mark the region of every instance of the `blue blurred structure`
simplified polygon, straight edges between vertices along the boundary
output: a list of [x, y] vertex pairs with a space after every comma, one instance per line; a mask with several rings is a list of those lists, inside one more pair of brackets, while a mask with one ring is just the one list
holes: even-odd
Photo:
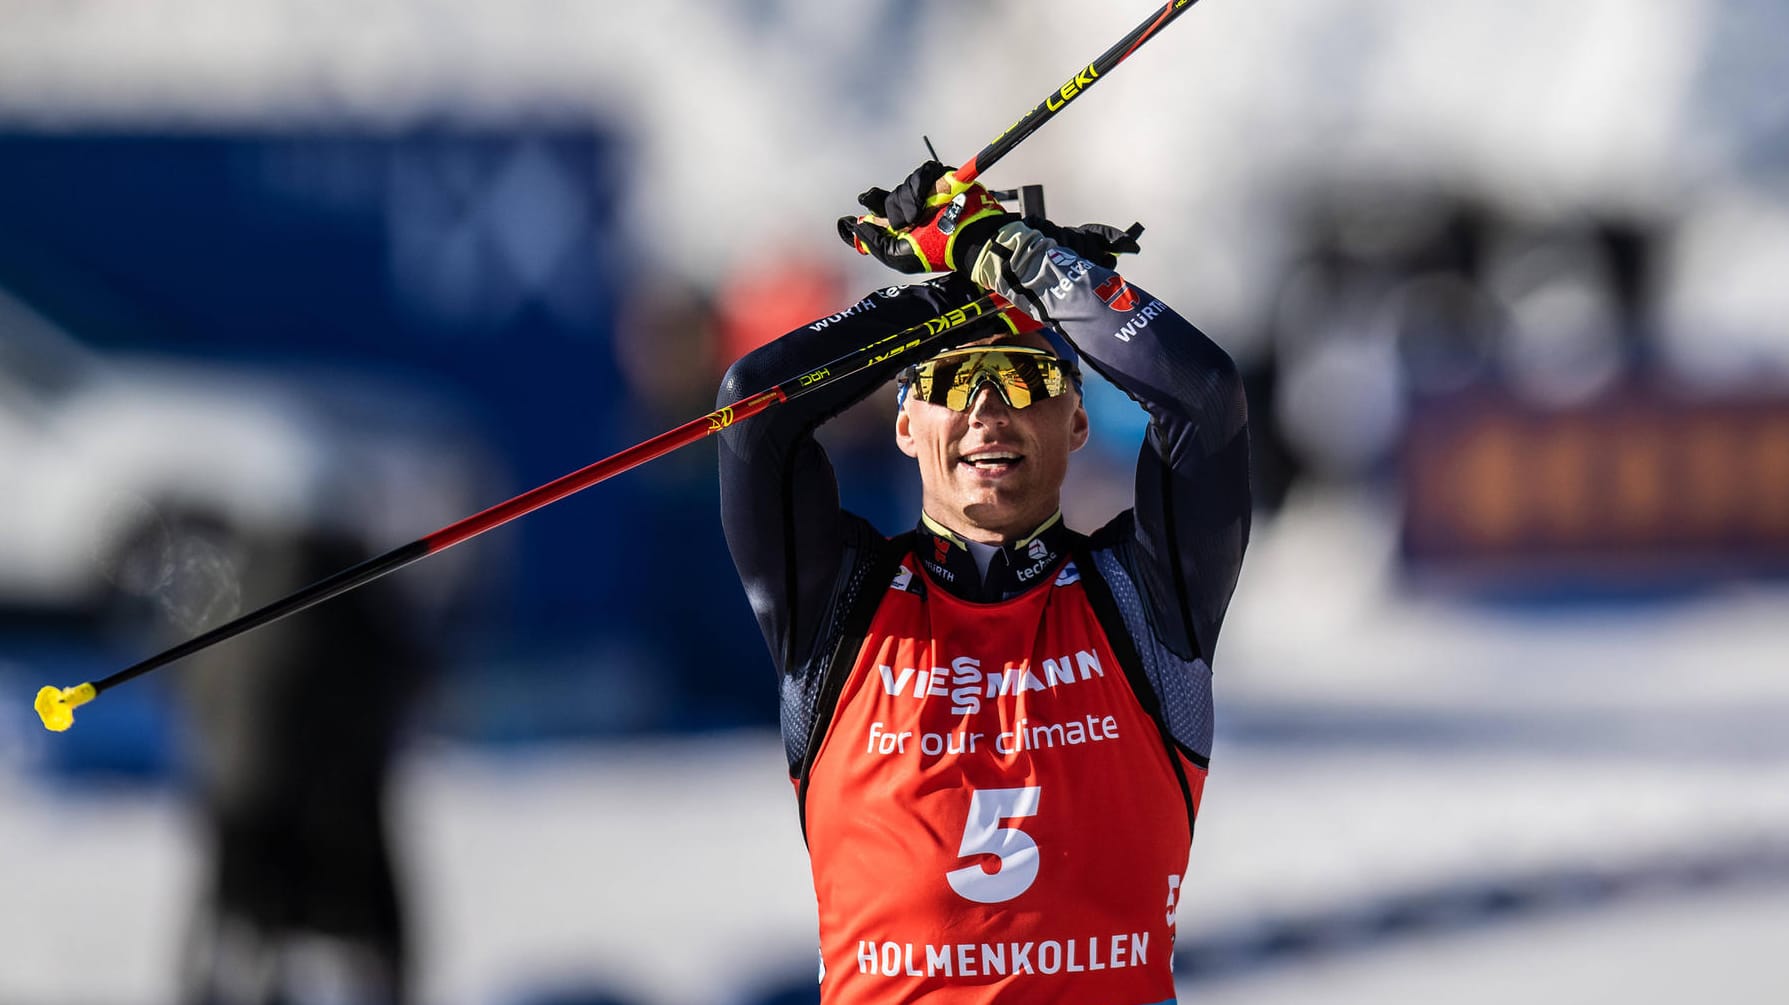
[[[0, 281], [58, 324], [98, 347], [248, 363], [300, 374], [325, 366], [424, 386], [474, 415], [483, 438], [507, 466], [506, 481], [481, 507], [651, 436], [611, 349], [619, 306], [642, 277], [618, 222], [627, 153], [623, 140], [592, 126], [422, 129], [390, 134], [359, 131], [195, 134], [19, 133], [0, 135]], [[481, 564], [488, 579], [470, 617], [481, 631], [459, 634], [459, 663], [505, 669], [490, 689], [544, 687], [580, 697], [556, 709], [558, 729], [669, 728], [770, 723], [772, 691], [765, 676], [750, 673], [761, 645], [723, 557], [708, 444], [651, 472], [633, 472], [464, 547], [509, 559]], [[540, 722], [483, 722], [478, 700], [461, 702], [458, 728], [496, 737], [535, 733]], [[574, 687], [576, 674], [611, 681], [643, 671], [654, 678], [641, 688]]]
[[[1782, 66], [1789, 5], [1743, 0], [1627, 5], [1352, 2], [1200, 5], [1197, 24], [1028, 146], [998, 183], [1043, 182], [1066, 219], [1150, 224], [1133, 278], [1194, 316], [1248, 367], [1261, 518], [1221, 653], [1220, 753], [1177, 945], [1185, 1000], [1207, 1002], [1778, 1001], [1789, 977], [1779, 951], [1789, 870], [1782, 562], [1789, 162]], [[0, 35], [0, 287], [102, 353], [148, 351], [336, 393], [344, 376], [435, 392], [468, 410], [506, 474], [492, 502], [658, 432], [707, 404], [661, 398], [617, 357], [642, 287], [669, 261], [698, 296], [745, 265], [780, 264], [780, 242], [851, 267], [850, 287], [889, 281], [839, 248], [829, 223], [865, 185], [899, 178], [930, 135], [948, 160], [976, 146], [1129, 15], [1113, 6], [1055, 3], [829, 5], [747, 0], [672, 5], [401, 3], [351, 10], [255, 0], [161, 6], [97, 1], [5, 7]], [[435, 585], [461, 556], [476, 558], [479, 595], [457, 609], [435, 728], [480, 744], [421, 744], [406, 752], [398, 840], [413, 871], [425, 999], [455, 1005], [811, 1003], [813, 896], [776, 737], [691, 731], [770, 718], [769, 663], [728, 564], [715, 517], [711, 443], [638, 469], [387, 581]], [[109, 693], [66, 735], [45, 734], [27, 706], [33, 687], [100, 677], [155, 647], [0, 615], [0, 854], [57, 867], [0, 870], [0, 1002], [173, 1001], [172, 965], [204, 852], [178, 791], [161, 786], [191, 725], [171, 713], [182, 670]], [[914, 514], [911, 475], [872, 456], [887, 427], [868, 416], [861, 435], [829, 423], [846, 504], [896, 531]], [[1139, 412], [1095, 387], [1097, 445], [1077, 456], [1089, 514], [1127, 497]], [[636, 348], [654, 374], [714, 364], [715, 347], [651, 332]], [[1027, 56], [1009, 67], [967, 67], [944, 38], [991, 39]], [[1692, 380], [1696, 400], [1653, 399], [1609, 424], [1623, 398], [1660, 377]], [[1709, 416], [1766, 395], [1771, 424]], [[446, 521], [394, 512], [391, 545]], [[977, 101], [942, 101], [918, 80], [973, 83]], [[0, 441], [0, 522], [21, 481]]]

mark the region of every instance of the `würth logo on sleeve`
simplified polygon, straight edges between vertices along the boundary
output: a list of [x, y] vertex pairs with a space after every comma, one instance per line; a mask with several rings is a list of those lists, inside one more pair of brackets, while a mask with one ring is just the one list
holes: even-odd
[[1137, 297], [1121, 275], [1115, 274], [1097, 286], [1095, 292], [1112, 310], [1123, 312], [1128, 312], [1136, 307]]

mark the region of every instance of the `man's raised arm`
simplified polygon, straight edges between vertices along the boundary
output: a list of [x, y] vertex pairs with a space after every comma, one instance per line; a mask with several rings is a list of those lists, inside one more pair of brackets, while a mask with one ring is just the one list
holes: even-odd
[[[829, 604], [844, 552], [855, 538], [875, 533], [864, 521], [841, 510], [834, 469], [813, 435], [815, 428], [886, 383], [906, 360], [899, 357], [776, 406], [721, 433], [719, 450], [722, 523], [732, 557], [779, 672], [790, 673], [807, 663], [820, 616]], [[962, 279], [948, 278], [875, 292], [834, 315], [809, 323], [744, 356], [729, 368], [719, 391], [718, 405], [724, 406], [826, 364], [840, 356], [953, 309], [981, 294]]]
[[974, 279], [1067, 335], [1094, 368], [1140, 403], [1150, 416], [1150, 425], [1138, 461], [1133, 531], [1136, 565], [1164, 643], [1184, 657], [1210, 660], [1247, 544], [1251, 511], [1246, 405], [1240, 378], [1228, 354], [1177, 313], [1112, 270], [1063, 246], [1023, 221], [1003, 225], [976, 263]]

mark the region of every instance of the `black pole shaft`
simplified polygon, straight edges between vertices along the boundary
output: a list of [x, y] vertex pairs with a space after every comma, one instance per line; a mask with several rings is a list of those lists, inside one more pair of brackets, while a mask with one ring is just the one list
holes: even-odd
[[347, 592], [421, 559], [430, 553], [425, 540], [417, 540], [332, 575], [292, 594], [128, 667], [94, 683], [96, 694], [243, 633], [301, 611]]

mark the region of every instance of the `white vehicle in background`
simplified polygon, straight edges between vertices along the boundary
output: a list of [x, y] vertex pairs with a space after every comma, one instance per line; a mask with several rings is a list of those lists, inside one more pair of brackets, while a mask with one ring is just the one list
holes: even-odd
[[[259, 371], [158, 358], [100, 355], [83, 346], [20, 300], [0, 289], [0, 608], [11, 614], [109, 617], [149, 600], [180, 629], [191, 630], [275, 598], [240, 595], [240, 574], [224, 541], [248, 535], [259, 541], [300, 541], [319, 535], [354, 541], [371, 556], [449, 523], [494, 497], [482, 451], [460, 420], [420, 395], [337, 375], [302, 382]], [[398, 576], [425, 601], [445, 601], [464, 574], [465, 559], [447, 556], [423, 575]]]

